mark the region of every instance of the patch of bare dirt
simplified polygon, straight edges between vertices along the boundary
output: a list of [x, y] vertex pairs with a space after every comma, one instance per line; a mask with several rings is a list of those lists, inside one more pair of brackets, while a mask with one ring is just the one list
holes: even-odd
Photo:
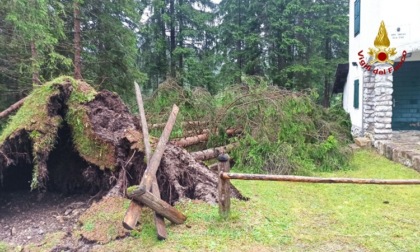
[[78, 226], [77, 222], [79, 217], [89, 206], [90, 195], [78, 195], [66, 196], [62, 194], [49, 192], [43, 193], [23, 191], [15, 191], [13, 192], [0, 192], [0, 241], [14, 246], [32, 244], [42, 244], [47, 233], [64, 232], [70, 235], [73, 230]]

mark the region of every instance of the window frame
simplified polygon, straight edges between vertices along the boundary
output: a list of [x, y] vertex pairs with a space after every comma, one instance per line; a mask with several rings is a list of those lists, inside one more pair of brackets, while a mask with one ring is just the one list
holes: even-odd
[[355, 109], [359, 109], [359, 101], [360, 93], [359, 89], [360, 91], [360, 86], [359, 79], [355, 80], [354, 79], [354, 83], [353, 98], [353, 106]]

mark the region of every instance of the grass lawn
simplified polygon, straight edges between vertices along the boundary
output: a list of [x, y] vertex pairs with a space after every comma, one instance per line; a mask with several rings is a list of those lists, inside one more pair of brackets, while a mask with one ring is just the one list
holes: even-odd
[[[177, 226], [168, 224], [169, 237], [167, 241], [160, 242], [156, 240], [150, 212], [143, 215], [142, 231], [132, 233], [132, 237], [112, 242], [97, 249], [97, 251], [298, 251], [420, 251], [420, 185], [408, 186], [359, 185], [343, 184], [309, 184], [280, 182], [232, 181], [251, 200], [247, 202], [233, 200], [231, 218], [225, 222], [218, 217], [218, 207], [198, 202], [186, 202], [179, 204], [178, 208], [188, 216], [187, 223]], [[329, 173], [318, 173], [323, 177], [350, 177], [396, 179], [420, 179], [420, 173], [390, 161], [371, 151], [358, 151], [355, 155], [351, 170]]]
[[[233, 181], [240, 191], [251, 198], [248, 202], [233, 200], [231, 208], [231, 217], [225, 222], [218, 217], [218, 207], [200, 202], [182, 202], [176, 206], [189, 218], [184, 225], [172, 225], [167, 222], [169, 235], [167, 241], [157, 241], [151, 211], [146, 209], [142, 217], [141, 231], [133, 231], [130, 237], [94, 247], [93, 251], [246, 251], [370, 251], [420, 251], [420, 185], [402, 186], [335, 184], [314, 184], [254, 181]], [[420, 179], [420, 173], [390, 161], [372, 151], [358, 151], [353, 158], [351, 170], [329, 173], [319, 173], [318, 176], [327, 177], [348, 177], [398, 179]], [[0, 241], [0, 251], [7, 251], [4, 244]], [[38, 251], [49, 251], [46, 246]]]

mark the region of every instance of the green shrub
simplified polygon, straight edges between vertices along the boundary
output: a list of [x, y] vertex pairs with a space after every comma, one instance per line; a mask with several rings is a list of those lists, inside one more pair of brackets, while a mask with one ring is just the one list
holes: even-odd
[[[351, 138], [349, 117], [342, 109], [336, 106], [330, 109], [326, 109], [313, 102], [318, 94], [309, 92], [293, 92], [269, 85], [264, 78], [248, 78], [243, 78], [243, 84], [229, 87], [213, 96], [203, 91], [186, 91], [171, 82], [166, 82], [149, 101], [147, 105], [148, 115], [156, 120], [165, 121], [173, 103], [178, 104], [181, 108], [175, 129], [176, 136], [180, 136], [186, 130], [180, 126], [181, 121], [210, 121], [209, 129], [216, 129], [209, 139], [207, 147], [221, 146], [233, 142], [239, 142], [239, 146], [230, 154], [236, 162], [235, 168], [242, 171], [259, 173], [264, 172], [278, 174], [310, 174], [314, 171], [328, 171], [347, 168], [351, 152], [347, 149]], [[241, 137], [228, 138], [225, 132], [226, 128], [241, 128], [243, 132]], [[164, 116], [154, 116], [164, 110]]]

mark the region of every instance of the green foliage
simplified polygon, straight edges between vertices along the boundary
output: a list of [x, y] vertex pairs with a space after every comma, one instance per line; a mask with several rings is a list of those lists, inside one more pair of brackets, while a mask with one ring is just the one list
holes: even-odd
[[[164, 123], [173, 103], [180, 106], [180, 117], [174, 130], [173, 137], [179, 137], [188, 129], [181, 126], [180, 121], [209, 121], [208, 129], [213, 129], [206, 147], [220, 146], [233, 142], [239, 142], [240, 146], [232, 152], [237, 169], [254, 172], [264, 172], [282, 174], [309, 174], [315, 171], [324, 171], [346, 169], [350, 156], [350, 151], [347, 145], [351, 141], [349, 116], [342, 110], [336, 107], [329, 110], [319, 106], [312, 100], [318, 96], [314, 93], [291, 92], [268, 84], [265, 78], [243, 77], [242, 81], [243, 85], [227, 87], [224, 91], [213, 96], [202, 91], [187, 91], [176, 85], [174, 81], [164, 83], [150, 100], [146, 101], [146, 109], [153, 123]], [[229, 138], [224, 131], [229, 128], [243, 129], [242, 137], [238, 138]], [[160, 132], [156, 131], [151, 133], [158, 136]]]

